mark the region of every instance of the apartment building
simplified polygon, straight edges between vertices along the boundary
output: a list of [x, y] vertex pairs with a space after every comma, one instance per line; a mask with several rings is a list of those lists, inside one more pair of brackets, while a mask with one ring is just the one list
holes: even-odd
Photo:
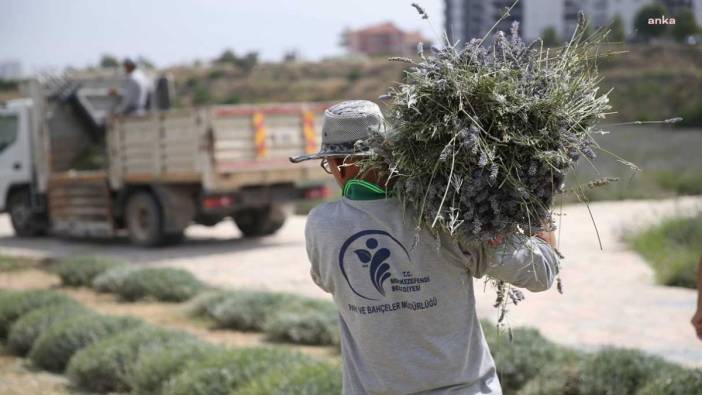
[[[632, 33], [635, 16], [640, 9], [652, 0], [521, 0], [513, 9], [509, 18], [501, 23], [497, 28], [507, 32], [513, 20], [520, 20], [520, 33], [528, 41], [538, 38], [545, 29], [551, 27], [564, 39], [571, 37], [577, 23], [579, 11], [583, 11], [593, 26], [607, 26], [617, 15], [621, 18], [627, 35]], [[483, 37], [500, 17], [505, 6], [510, 6], [514, 0], [445, 0], [445, 29], [453, 42], [458, 40], [465, 42], [475, 37]], [[662, 0], [659, 2], [666, 7], [671, 16], [677, 14], [684, 9], [692, 9], [698, 22], [702, 24], [702, 0]]]

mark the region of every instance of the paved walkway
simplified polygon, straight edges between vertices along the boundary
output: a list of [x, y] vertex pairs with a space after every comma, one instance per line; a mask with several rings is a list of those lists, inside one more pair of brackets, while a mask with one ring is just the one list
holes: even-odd
[[[702, 343], [696, 339], [689, 321], [695, 305], [696, 293], [688, 289], [658, 286], [654, 284], [652, 270], [620, 240], [622, 234], [671, 215], [688, 215], [698, 209], [702, 210], [702, 198], [684, 198], [679, 200], [602, 202], [590, 205], [605, 249], [600, 250], [592, 223], [584, 205], [566, 206], [563, 218], [560, 250], [566, 255], [562, 273], [566, 294], [560, 295], [554, 289], [544, 293], [527, 294], [527, 300], [512, 309], [508, 317], [512, 326], [530, 326], [538, 328], [545, 336], [559, 343], [585, 349], [594, 349], [607, 345], [639, 348], [691, 366], [702, 366]], [[188, 240], [184, 245], [160, 249], [147, 250], [131, 247], [124, 239], [100, 242], [52, 239], [22, 240], [12, 237], [7, 216], [0, 216], [0, 253], [39, 256], [63, 256], [71, 254], [106, 254], [138, 264], [180, 267], [191, 271], [203, 280], [218, 286], [240, 288], [244, 287], [293, 292], [314, 297], [328, 297], [309, 280], [303, 233], [305, 217], [293, 217], [276, 236], [256, 240], [241, 239], [239, 233], [231, 223], [223, 223], [213, 228], [194, 226], [187, 230]], [[491, 307], [494, 297], [488, 288], [484, 293], [478, 281], [478, 314], [494, 320], [497, 312]]]

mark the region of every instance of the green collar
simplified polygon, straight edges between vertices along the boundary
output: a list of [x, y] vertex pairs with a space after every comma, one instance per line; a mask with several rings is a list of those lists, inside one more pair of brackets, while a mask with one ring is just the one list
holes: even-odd
[[347, 181], [343, 189], [343, 196], [352, 200], [373, 200], [385, 198], [387, 197], [387, 192], [377, 185], [367, 181], [358, 179], [352, 179]]

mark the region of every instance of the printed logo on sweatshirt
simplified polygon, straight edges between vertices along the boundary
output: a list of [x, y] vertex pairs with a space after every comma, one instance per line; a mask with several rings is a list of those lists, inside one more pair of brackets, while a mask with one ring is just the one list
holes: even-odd
[[341, 273], [352, 291], [359, 297], [369, 300], [379, 300], [387, 296], [389, 292], [420, 292], [422, 284], [430, 282], [429, 277], [418, 277], [413, 274], [414, 269], [408, 252], [401, 242], [387, 232], [380, 230], [364, 230], [353, 235], [344, 242], [340, 250], [339, 259], [339, 265]]

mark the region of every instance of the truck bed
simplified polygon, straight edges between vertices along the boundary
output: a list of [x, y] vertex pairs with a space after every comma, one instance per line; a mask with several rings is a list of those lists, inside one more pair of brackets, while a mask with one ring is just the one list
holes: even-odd
[[139, 117], [126, 117], [117, 119], [108, 130], [107, 136], [110, 184], [114, 188], [120, 188], [123, 184], [153, 182], [186, 183], [201, 183], [207, 191], [215, 192], [232, 190], [251, 185], [262, 185], [282, 183], [309, 183], [325, 178], [316, 163], [290, 164], [288, 157], [317, 151], [324, 104], [291, 103], [293, 104], [225, 106], [168, 111]]

